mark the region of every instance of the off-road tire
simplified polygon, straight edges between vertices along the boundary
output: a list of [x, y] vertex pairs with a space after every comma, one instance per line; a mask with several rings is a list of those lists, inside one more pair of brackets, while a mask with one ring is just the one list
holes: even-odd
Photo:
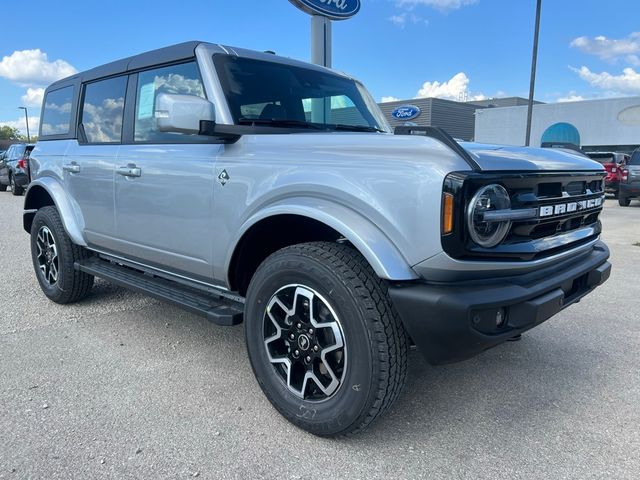
[[[378, 277], [365, 259], [351, 246], [328, 242], [314, 242], [287, 247], [272, 254], [259, 266], [249, 285], [245, 307], [245, 332], [249, 357], [259, 385], [275, 408], [293, 424], [313, 434], [330, 437], [350, 435], [361, 431], [389, 408], [397, 398], [404, 385], [407, 369], [408, 337], [388, 295], [388, 284]], [[340, 320], [346, 348], [346, 361], [341, 384], [333, 395], [320, 401], [311, 401], [293, 394], [271, 363], [265, 344], [264, 322], [267, 303], [285, 286], [294, 284], [312, 289], [328, 302]]]
[[[87, 296], [93, 285], [94, 277], [85, 273], [78, 271], [74, 268], [75, 262], [86, 259], [90, 254], [83, 248], [73, 243], [66, 232], [59, 214], [56, 208], [52, 206], [47, 206], [38, 210], [34, 218], [31, 229], [31, 246], [32, 260], [38, 281], [45, 295], [55, 303], [64, 304], [76, 302]], [[53, 237], [58, 256], [57, 281], [53, 284], [49, 283], [41, 269], [38, 258], [38, 235], [42, 227], [46, 227]]]

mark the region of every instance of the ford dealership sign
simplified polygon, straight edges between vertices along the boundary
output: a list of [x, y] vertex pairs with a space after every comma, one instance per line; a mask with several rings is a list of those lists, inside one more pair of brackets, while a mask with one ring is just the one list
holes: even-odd
[[319, 15], [324, 16], [333, 20], [342, 20], [350, 18], [359, 12], [361, 4], [360, 0], [291, 0], [289, 1], [302, 10], [312, 15]]
[[418, 106], [412, 105], [401, 105], [394, 109], [391, 114], [393, 118], [399, 120], [403, 120], [408, 121], [417, 118], [421, 114], [421, 110]]

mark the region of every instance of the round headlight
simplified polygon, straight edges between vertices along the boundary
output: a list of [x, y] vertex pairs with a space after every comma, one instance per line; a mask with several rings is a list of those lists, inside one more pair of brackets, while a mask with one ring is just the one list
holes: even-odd
[[511, 224], [509, 220], [494, 221], [485, 218], [485, 213], [498, 210], [509, 210], [511, 206], [510, 198], [505, 188], [497, 184], [492, 184], [482, 188], [474, 195], [467, 211], [467, 222], [470, 235], [473, 241], [481, 247], [490, 248], [496, 246], [504, 239], [508, 232]]

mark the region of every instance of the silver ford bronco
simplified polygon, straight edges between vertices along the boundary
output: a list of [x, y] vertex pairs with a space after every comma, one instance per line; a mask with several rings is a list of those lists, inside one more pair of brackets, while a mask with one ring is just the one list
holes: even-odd
[[248, 354], [259, 385], [277, 410], [294, 424], [317, 435], [336, 436], [361, 431], [393, 404], [405, 382], [409, 346], [414, 345], [433, 365], [462, 360], [508, 340], [541, 323], [588, 294], [609, 277], [608, 248], [600, 241], [604, 170], [599, 164], [574, 154], [551, 150], [459, 143], [438, 128], [400, 127], [392, 133], [377, 105], [359, 81], [329, 69], [265, 53], [200, 42], [189, 42], [123, 59], [56, 82], [46, 89], [39, 138], [30, 158], [32, 180], [25, 198], [24, 227], [30, 234], [34, 269], [44, 294], [56, 303], [77, 302], [89, 294], [95, 277], [175, 303], [221, 325], [244, 324]]

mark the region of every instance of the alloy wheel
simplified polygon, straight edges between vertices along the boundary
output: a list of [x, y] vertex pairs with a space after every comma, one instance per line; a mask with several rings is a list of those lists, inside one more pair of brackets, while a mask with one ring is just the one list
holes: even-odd
[[57, 247], [56, 248], [55, 240], [50, 230], [47, 226], [42, 226], [39, 230], [36, 240], [37, 254], [37, 260], [40, 271], [44, 279], [49, 285], [57, 284], [59, 267]]
[[321, 401], [332, 397], [340, 388], [346, 372], [346, 346], [342, 328], [338, 317], [327, 301], [314, 289], [301, 285], [288, 285], [281, 288], [272, 296], [267, 304], [263, 320], [264, 343], [268, 357], [276, 373], [295, 396], [308, 401]]

